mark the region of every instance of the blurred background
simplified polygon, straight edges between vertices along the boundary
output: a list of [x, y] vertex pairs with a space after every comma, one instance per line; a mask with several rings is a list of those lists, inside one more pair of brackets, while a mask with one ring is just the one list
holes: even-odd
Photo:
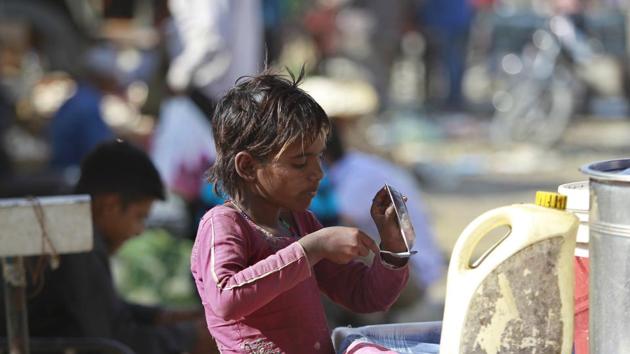
[[[0, 0], [0, 198], [70, 193], [78, 175], [78, 164], [84, 153], [101, 140], [116, 136], [134, 142], [152, 155], [172, 196], [154, 208], [146, 233], [128, 243], [116, 257], [115, 272], [121, 290], [135, 301], [183, 306], [199, 305], [190, 280], [188, 258], [199, 215], [220, 200], [203, 181], [203, 172], [212, 161], [211, 111], [223, 88], [239, 76], [252, 73], [250, 60], [259, 70], [268, 67], [298, 73], [303, 66], [312, 84], [307, 91], [319, 100], [332, 99], [325, 109], [341, 121], [353, 121], [343, 136], [345, 146], [386, 160], [403, 169], [417, 183], [427, 225], [445, 267], [458, 234], [477, 216], [493, 207], [533, 201], [535, 190], [556, 190], [559, 184], [586, 179], [577, 169], [588, 162], [626, 156], [630, 151], [628, 29], [629, 2], [621, 0], [326, 0], [312, 1], [282, 0], [194, 2], [158, 0]], [[434, 280], [412, 284], [391, 314], [349, 319], [342, 316], [334, 324], [441, 320], [446, 273], [443, 269]], [[313, 208], [323, 221], [345, 221], [334, 200], [329, 202], [325, 182]], [[317, 78], [360, 83], [359, 88], [318, 86]]]

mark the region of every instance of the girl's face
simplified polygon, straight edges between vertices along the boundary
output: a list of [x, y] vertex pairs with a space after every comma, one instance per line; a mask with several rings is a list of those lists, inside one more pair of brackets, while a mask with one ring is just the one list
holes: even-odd
[[288, 146], [278, 157], [269, 162], [260, 164], [256, 172], [256, 190], [265, 199], [274, 205], [297, 211], [305, 210], [317, 193], [319, 183], [323, 176], [321, 162], [322, 154], [325, 148], [325, 137], [320, 137], [308, 146], [305, 146], [299, 141]]

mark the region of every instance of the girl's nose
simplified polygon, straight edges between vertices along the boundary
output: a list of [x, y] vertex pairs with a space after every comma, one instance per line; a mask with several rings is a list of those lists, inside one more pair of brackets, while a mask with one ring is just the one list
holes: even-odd
[[322, 179], [324, 175], [324, 173], [321, 161], [317, 160], [309, 176], [312, 180], [316, 180], [318, 181]]

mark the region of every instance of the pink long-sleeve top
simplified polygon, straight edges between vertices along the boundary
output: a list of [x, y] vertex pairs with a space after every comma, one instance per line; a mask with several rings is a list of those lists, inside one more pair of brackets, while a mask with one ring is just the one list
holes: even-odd
[[[336, 302], [354, 311], [363, 313], [387, 310], [394, 302], [407, 282], [409, 271], [407, 266], [395, 269], [382, 263], [378, 255], [370, 266], [356, 260], [342, 266], [323, 259], [311, 268], [304, 250], [295, 237], [267, 237], [257, 230], [254, 225], [237, 211], [225, 206], [217, 206], [207, 212], [201, 220], [191, 257], [191, 270], [204, 307], [208, 328], [222, 353], [334, 353], [333, 347], [320, 296], [320, 290]], [[293, 214], [300, 237], [313, 232], [323, 227], [309, 211]]]

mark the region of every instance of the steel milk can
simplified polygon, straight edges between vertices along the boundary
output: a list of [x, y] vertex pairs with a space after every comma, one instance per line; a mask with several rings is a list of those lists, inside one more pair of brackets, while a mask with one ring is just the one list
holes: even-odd
[[589, 289], [589, 345], [590, 353], [622, 354], [630, 352], [630, 173], [630, 159], [618, 159], [591, 163], [583, 166], [580, 170], [589, 176], [590, 194], [589, 230], [590, 234], [589, 252], [590, 260]]

